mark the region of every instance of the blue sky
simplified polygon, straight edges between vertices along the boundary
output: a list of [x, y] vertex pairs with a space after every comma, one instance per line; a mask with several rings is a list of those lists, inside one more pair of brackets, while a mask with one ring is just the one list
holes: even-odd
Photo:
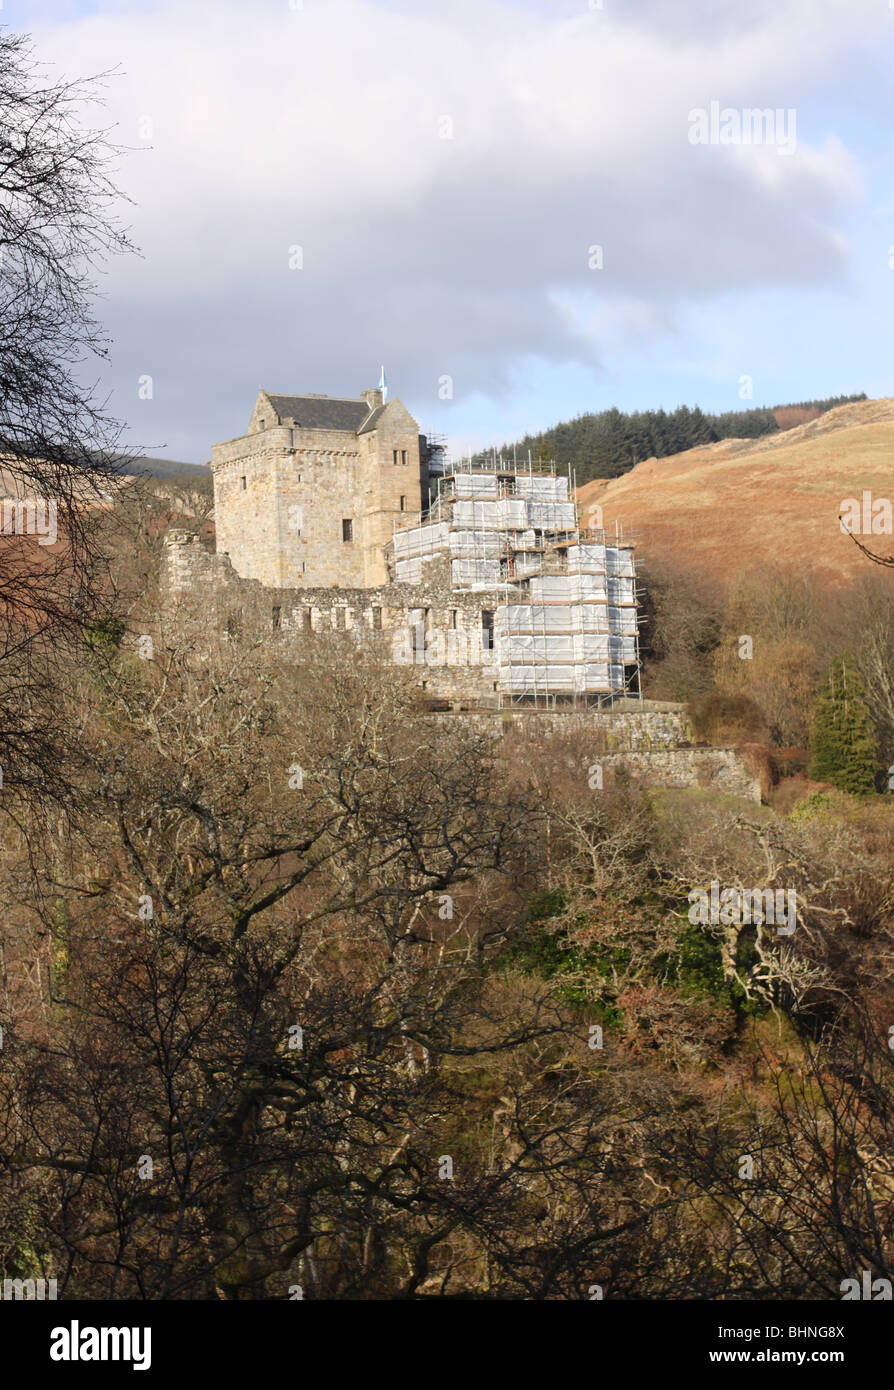
[[[134, 204], [122, 210], [143, 256], [114, 263], [103, 278], [101, 311], [114, 343], [100, 382], [135, 446], [195, 462], [209, 458], [211, 443], [243, 432], [257, 388], [353, 395], [375, 383], [384, 360], [391, 386], [424, 426], [446, 431], [456, 452], [513, 437], [588, 410], [696, 404], [715, 411], [855, 391], [894, 395], [891, 300], [894, 277], [893, 9], [882, 0], [692, 0], [678, 7], [663, 0], [531, 0], [292, 0], [31, 1], [4, 0], [0, 22], [33, 35], [37, 54], [71, 77], [119, 67], [108, 87], [108, 119], [123, 146], [117, 180]], [[788, 155], [772, 142], [697, 146], [689, 141], [689, 113], [716, 100], [725, 108], [795, 111], [798, 142]], [[590, 268], [590, 247], [603, 246], [602, 269]], [[140, 399], [139, 382], [152, 377], [152, 399]], [[753, 379], [751, 400], [739, 395], [744, 376]]]

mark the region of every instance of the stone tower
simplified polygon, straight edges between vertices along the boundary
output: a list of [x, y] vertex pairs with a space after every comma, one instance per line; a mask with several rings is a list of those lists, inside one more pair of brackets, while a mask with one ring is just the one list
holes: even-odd
[[245, 435], [212, 447], [217, 552], [228, 554], [236, 573], [271, 587], [371, 587], [388, 582], [383, 548], [392, 537], [395, 521], [413, 524], [419, 520], [427, 490], [426, 449], [415, 420], [396, 397], [383, 404], [381, 390], [364, 391], [358, 399], [311, 395], [279, 395], [260, 390]]

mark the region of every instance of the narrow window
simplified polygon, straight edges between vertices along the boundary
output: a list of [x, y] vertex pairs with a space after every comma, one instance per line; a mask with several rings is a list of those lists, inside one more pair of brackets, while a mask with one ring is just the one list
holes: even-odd
[[482, 610], [481, 615], [482, 637], [482, 649], [488, 651], [493, 650], [493, 636], [494, 614], [493, 610]]
[[344, 543], [352, 542], [353, 538], [353, 526], [352, 519], [342, 519], [342, 538]]
[[241, 485], [241, 490], [246, 490], [247, 485], [247, 481], [246, 476], [242, 476], [240, 481]]
[[379, 631], [382, 630], [382, 609], [379, 605], [372, 608], [372, 624], [373, 630]]
[[450, 612], [450, 628], [455, 630], [457, 627], [457, 610], [453, 608]]
[[279, 629], [281, 625], [281, 607], [277, 605], [272, 607], [272, 626], [274, 630]]
[[405, 495], [400, 495], [400, 511], [403, 512], [406, 510], [406, 499]]
[[403, 466], [407, 466], [407, 451], [402, 449], [401, 454], [401, 462]]
[[396, 448], [393, 451], [393, 462], [394, 466], [397, 466], [399, 462], [399, 452]]

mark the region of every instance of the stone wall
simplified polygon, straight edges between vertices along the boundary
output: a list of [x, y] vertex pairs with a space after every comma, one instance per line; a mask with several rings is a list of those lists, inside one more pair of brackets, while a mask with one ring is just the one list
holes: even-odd
[[344, 633], [346, 642], [376, 639], [389, 659], [407, 667], [427, 697], [468, 704], [497, 705], [497, 678], [482, 616], [503, 601], [497, 592], [455, 593], [450, 585], [449, 564], [445, 559], [427, 566], [422, 584], [387, 583], [377, 587], [274, 587], [238, 575], [227, 555], [209, 553], [191, 533], [172, 529], [165, 538], [161, 580], [168, 614], [192, 622], [196, 632], [211, 626], [219, 630], [242, 631], [280, 641], [301, 640], [303, 634], [318, 632]]
[[600, 759], [606, 779], [610, 780], [621, 770], [635, 783], [651, 786], [678, 788], [704, 788], [761, 803], [761, 782], [749, 766], [741, 751], [735, 748], [690, 747], [685, 748], [614, 752], [603, 754]]
[[[682, 705], [663, 705], [649, 710], [651, 702], [645, 701], [643, 714], [616, 705], [611, 709], [570, 710], [566, 713], [513, 709], [496, 714], [481, 710], [466, 714], [440, 713], [431, 717], [442, 720], [460, 718], [470, 721], [480, 733], [503, 737], [509, 732], [534, 740], [563, 734], [589, 738], [586, 749], [588, 763], [601, 766], [605, 785], [610, 785], [620, 774], [644, 786], [679, 788], [704, 788], [758, 803], [762, 801], [762, 788], [747, 749], [673, 746], [674, 729], [686, 726]], [[650, 724], [652, 745], [646, 747], [638, 739], [638, 721]], [[670, 740], [666, 746], [657, 746], [657, 736]], [[610, 744], [623, 742], [629, 746], [612, 750]]]
[[457, 593], [450, 588], [448, 561], [426, 565], [422, 584], [389, 583], [375, 588], [276, 588], [238, 576], [227, 556], [209, 552], [190, 533], [174, 530], [166, 537], [161, 578], [167, 617], [194, 623], [196, 633], [238, 630], [270, 642], [293, 643], [319, 632], [340, 634], [349, 652], [360, 641], [378, 649], [386, 659], [399, 659], [428, 698], [450, 700], [454, 711], [431, 715], [433, 719], [464, 719], [497, 738], [509, 732], [534, 739], [561, 733], [592, 736], [592, 758], [602, 764], [607, 782], [623, 770], [632, 780], [655, 786], [707, 788], [761, 802], [761, 783], [745, 752], [736, 748], [679, 747], [692, 737], [682, 705], [662, 702], [619, 700], [609, 709], [547, 710], [517, 707], [499, 710], [496, 670], [482, 641], [482, 614], [503, 600], [499, 592]]
[[647, 751], [651, 749], [672, 748], [691, 741], [692, 732], [682, 704], [644, 700], [619, 699], [608, 709], [589, 708], [585, 710], [549, 710], [521, 707], [504, 710], [503, 720], [538, 733], [545, 729], [599, 730], [603, 735], [608, 750], [634, 749]]

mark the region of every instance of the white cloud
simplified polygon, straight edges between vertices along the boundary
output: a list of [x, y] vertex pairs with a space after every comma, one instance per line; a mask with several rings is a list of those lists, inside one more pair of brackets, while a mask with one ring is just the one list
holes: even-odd
[[[842, 142], [799, 125], [797, 153], [786, 159], [767, 149], [692, 147], [687, 138], [689, 109], [718, 98], [726, 105], [797, 107], [829, 77], [843, 50], [889, 29], [894, 18], [866, 0], [843, 6], [828, 0], [783, 0], [762, 7], [708, 2], [673, 18], [660, 0], [606, 0], [606, 11], [591, 13], [584, 4], [541, 7], [478, 0], [399, 7], [370, 0], [305, 0], [304, 7], [180, 1], [37, 25], [38, 49], [75, 75], [121, 64], [108, 99], [122, 142], [137, 147], [140, 116], [153, 121], [152, 149], [136, 148], [124, 161], [121, 181], [137, 204], [131, 221], [145, 260], [114, 266], [107, 287], [124, 411], [130, 411], [127, 382], [157, 364], [155, 436], [194, 440], [241, 429], [258, 379], [278, 389], [360, 390], [384, 354], [409, 401], [435, 400], [438, 375], [455, 374], [458, 394], [503, 391], [520, 357], [598, 363], [607, 345], [673, 320], [674, 303], [740, 287], [835, 281], [846, 274], [846, 247], [838, 222], [861, 190], [856, 162]], [[605, 270], [588, 270], [588, 246], [605, 245]], [[288, 249], [303, 246], [304, 270], [288, 270]], [[453, 139], [439, 139], [439, 118], [452, 119]], [[606, 303], [604, 335], [592, 296]], [[192, 435], [174, 427], [189, 416]]]

